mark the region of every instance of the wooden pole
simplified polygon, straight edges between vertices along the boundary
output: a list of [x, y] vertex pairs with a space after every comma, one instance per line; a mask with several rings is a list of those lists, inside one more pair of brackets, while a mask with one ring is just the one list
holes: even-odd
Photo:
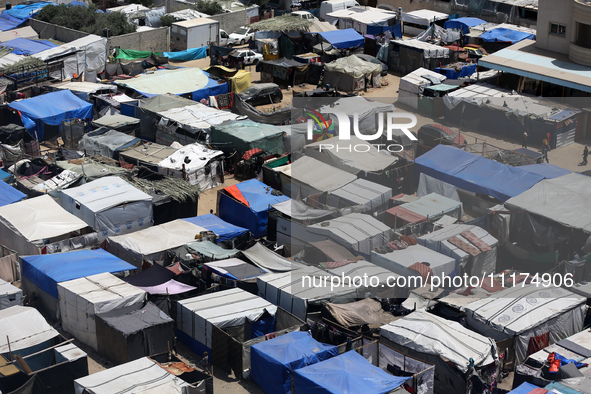
[[10, 360], [13, 361], [13, 358], [11, 350], [10, 341], [8, 335], [6, 336], [7, 342], [9, 353]]

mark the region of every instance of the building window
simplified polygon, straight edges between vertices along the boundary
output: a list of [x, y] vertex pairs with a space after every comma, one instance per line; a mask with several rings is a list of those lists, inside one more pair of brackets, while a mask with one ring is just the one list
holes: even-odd
[[558, 36], [565, 37], [566, 33], [566, 27], [567, 26], [554, 23], [550, 23], [550, 34], [556, 35]]

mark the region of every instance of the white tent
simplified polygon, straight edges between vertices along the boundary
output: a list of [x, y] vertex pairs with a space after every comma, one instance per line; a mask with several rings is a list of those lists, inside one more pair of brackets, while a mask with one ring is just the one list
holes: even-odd
[[[359, 260], [345, 265], [333, 268], [327, 268], [327, 272], [342, 278], [351, 278], [351, 286], [347, 283], [345, 287], [352, 287], [355, 291], [355, 298], [361, 299], [373, 297], [386, 298], [398, 298], [403, 292], [395, 285], [395, 281], [398, 275], [391, 271], [367, 261]], [[371, 281], [377, 278], [373, 284], [369, 280], [361, 281], [364, 278], [372, 278]]]
[[43, 317], [37, 310], [31, 307], [17, 306], [13, 306], [6, 309], [0, 310], [0, 333], [0, 354], [6, 354], [10, 351], [17, 351], [29, 348], [46, 342], [59, 335], [59, 334]]
[[23, 302], [23, 291], [9, 283], [1, 279], [0, 280], [0, 310], [9, 308], [9, 307], [17, 305], [21, 306]]
[[453, 224], [418, 238], [418, 243], [432, 250], [451, 257], [455, 259], [457, 266], [470, 275], [474, 275], [481, 276], [496, 272], [496, 265], [498, 241], [485, 230], [478, 226], [463, 224]]
[[383, 207], [388, 203], [392, 196], [392, 188], [381, 185], [377, 183], [368, 181], [364, 179], [358, 179], [338, 189], [329, 192], [327, 205], [337, 208], [343, 208], [355, 206], [363, 207], [363, 212], [377, 212], [378, 208]]
[[185, 393], [183, 388], [191, 386], [180, 378], [175, 376], [159, 365], [148, 357], [144, 357], [139, 359], [98, 372], [75, 380], [74, 387], [76, 394], [90, 393], [95, 394], [132, 393], [144, 393], [148, 392], [161, 393]]
[[88, 227], [85, 222], [66, 211], [48, 195], [41, 196], [0, 207], [0, 238], [3, 244], [21, 255], [29, 255], [40, 254], [42, 249], [46, 244], [70, 238], [72, 232], [76, 232]]
[[577, 295], [566, 289], [531, 284], [509, 288], [497, 293], [492, 297], [483, 298], [467, 305], [466, 309], [468, 324], [473, 330], [499, 341], [515, 337], [514, 349], [517, 363], [523, 362], [527, 357], [530, 340], [536, 336], [548, 335], [549, 344], [555, 343], [582, 330], [587, 309], [585, 297]]
[[402, 13], [403, 31], [404, 34], [418, 35], [429, 27], [434, 22], [446, 20], [450, 17], [448, 14], [443, 13], [426, 9], [416, 10]]
[[365, 256], [370, 256], [371, 251], [389, 242], [393, 231], [392, 229], [370, 215], [357, 213], [347, 215], [309, 226], [307, 228], [308, 235], [314, 240], [321, 240], [327, 237], [340, 244]]
[[447, 78], [446, 76], [421, 67], [406, 75], [400, 79], [398, 98], [398, 103], [405, 105], [416, 110], [418, 110], [419, 97], [421, 97], [426, 87], [443, 83]]
[[455, 269], [456, 262], [453, 258], [437, 252], [420, 245], [412, 245], [405, 249], [397, 250], [383, 254], [373, 251], [371, 257], [371, 262], [377, 265], [390, 270], [402, 276], [408, 277], [421, 275], [416, 271], [407, 268], [416, 263], [427, 263], [433, 272], [433, 275], [438, 277], [450, 275]]
[[183, 147], [176, 151], [165, 159], [158, 163], [158, 172], [162, 174], [186, 179], [190, 183], [194, 185], [198, 185], [202, 191], [221, 185], [223, 177], [223, 152], [218, 150], [212, 150], [198, 143], [194, 143]]
[[251, 247], [243, 251], [242, 250], [243, 255], [255, 265], [262, 269], [272, 272], [282, 272], [291, 271], [295, 269], [304, 268], [303, 264], [287, 259], [265, 247], [265, 246], [257, 242]]
[[74, 188], [70, 188], [62, 191], [60, 201], [62, 207], [72, 214], [83, 220], [99, 234], [99, 239], [104, 239], [108, 236], [126, 234], [152, 226], [153, 218], [152, 197], [116, 176], [107, 176]]
[[[442, 393], [461, 392], [465, 391], [468, 368], [472, 360], [477, 370], [481, 368], [486, 372], [486, 367], [498, 362], [497, 348], [494, 340], [473, 332], [456, 322], [445, 319], [424, 311], [417, 311], [380, 328], [380, 340], [400, 351], [410, 356], [420, 360], [429, 362], [435, 365], [435, 392]], [[491, 368], [492, 375], [496, 374], [497, 369]]]
[[118, 257], [140, 268], [144, 260], [155, 262], [165, 259], [166, 251], [170, 249], [176, 248], [195, 240], [195, 236], [208, 230], [184, 220], [178, 219], [173, 221], [128, 234], [108, 237], [106, 241], [106, 250]]
[[60, 315], [63, 328], [83, 343], [97, 350], [97, 337], [95, 315], [136, 305], [142, 305], [147, 298], [147, 293], [129, 284], [109, 273], [103, 273], [69, 281], [57, 283], [59, 297]]
[[339, 169], [308, 156], [304, 156], [290, 164], [275, 168], [275, 170], [280, 172], [283, 193], [293, 198], [297, 198], [302, 199], [310, 195], [335, 190], [357, 179], [355, 175]]
[[84, 95], [83, 99], [89, 101], [91, 94], [116, 94], [117, 90], [117, 85], [99, 83], [91, 82], [65, 82], [54, 85], [54, 88], [61, 90], [69, 90], [78, 96]]

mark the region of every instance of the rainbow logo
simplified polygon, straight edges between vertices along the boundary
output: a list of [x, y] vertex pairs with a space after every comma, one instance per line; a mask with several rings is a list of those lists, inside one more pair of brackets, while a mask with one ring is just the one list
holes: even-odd
[[308, 138], [312, 137], [311, 138], [314, 142], [328, 139], [334, 137], [334, 125], [332, 120], [330, 118], [328, 121], [317, 111], [312, 109], [306, 108], [304, 111], [304, 115], [306, 118], [310, 118], [316, 122], [316, 125], [314, 125], [310, 122], [308, 122]]

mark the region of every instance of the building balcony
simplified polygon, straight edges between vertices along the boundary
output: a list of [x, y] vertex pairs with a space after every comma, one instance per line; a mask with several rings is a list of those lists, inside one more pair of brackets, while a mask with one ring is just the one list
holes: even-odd
[[574, 62], [586, 66], [591, 66], [591, 48], [587, 48], [582, 46], [580, 46], [574, 43], [570, 43], [569, 48], [569, 59]]
[[591, 24], [591, 0], [573, 0], [573, 16], [575, 21], [587, 24]]

